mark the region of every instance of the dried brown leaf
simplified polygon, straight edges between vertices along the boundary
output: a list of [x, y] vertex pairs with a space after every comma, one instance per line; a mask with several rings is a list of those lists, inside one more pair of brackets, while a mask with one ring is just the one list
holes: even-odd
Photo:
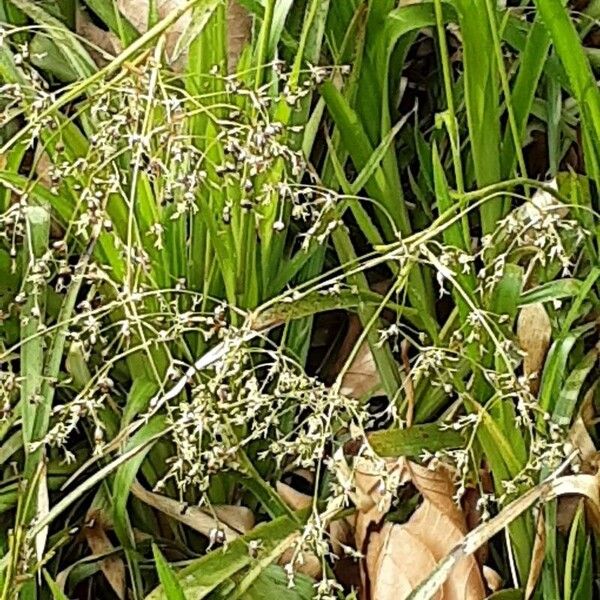
[[[376, 541], [373, 552], [370, 547], [367, 557], [367, 567], [371, 575], [369, 579], [371, 588], [369, 598], [373, 600], [400, 600], [408, 597], [420, 582], [436, 565], [436, 558], [428, 547], [419, 537], [414, 535], [400, 525], [387, 523], [383, 528]], [[441, 599], [443, 595], [437, 594], [433, 599]]]
[[86, 48], [94, 61], [100, 68], [109, 62], [111, 56], [117, 55], [122, 49], [119, 39], [114, 34], [95, 25], [86, 11], [81, 10], [77, 10], [76, 15], [75, 28], [77, 34], [87, 41]]
[[124, 600], [126, 596], [125, 566], [123, 560], [115, 554], [110, 554], [114, 551], [114, 547], [105, 530], [100, 515], [92, 516], [89, 526], [85, 526], [83, 530], [83, 534], [91, 551], [94, 556], [109, 555], [102, 559], [100, 563], [101, 570], [112, 588], [120, 600]]
[[329, 535], [332, 548], [334, 554], [339, 557], [343, 555], [343, 546], [350, 546], [353, 542], [353, 529], [347, 519], [338, 519], [333, 521], [329, 525]]
[[593, 525], [597, 527], [600, 513], [600, 489], [598, 476], [585, 474], [564, 476], [559, 476], [568, 466], [576, 454], [572, 454], [563, 463], [550, 477], [540, 484], [526, 492], [503, 509], [497, 515], [486, 521], [467, 534], [461, 542], [450, 549], [422, 584], [413, 593], [412, 600], [428, 600], [433, 597], [436, 592], [443, 587], [456, 565], [466, 557], [472, 556], [475, 551], [538, 501], [546, 502], [560, 496], [573, 494], [585, 497]]
[[551, 325], [550, 320], [542, 303], [535, 303], [522, 308], [519, 314], [517, 324], [517, 334], [520, 347], [525, 354], [523, 365], [525, 377], [532, 377], [530, 384], [531, 393], [536, 394], [539, 388], [539, 378], [550, 343], [551, 337]]
[[381, 384], [375, 361], [367, 342], [363, 342], [350, 366], [343, 375], [340, 389], [341, 393], [350, 397], [359, 398], [370, 392], [377, 392], [380, 388]]
[[[251, 31], [252, 20], [248, 12], [235, 0], [229, 0], [227, 18], [227, 51], [228, 67], [230, 71], [234, 69], [245, 44], [249, 39]], [[138, 31], [145, 32], [147, 28], [148, 0], [117, 0], [118, 7], [124, 15]], [[165, 49], [168, 56], [173, 56], [177, 46], [178, 40], [182, 37], [192, 18], [192, 12], [188, 11], [167, 30]], [[183, 0], [157, 0], [157, 6], [159, 18], [164, 18], [183, 4]], [[177, 56], [175, 62], [175, 68], [182, 68], [185, 63], [185, 52], [181, 57]]]
[[35, 172], [37, 176], [40, 183], [46, 187], [50, 188], [52, 184], [51, 183], [50, 172], [53, 167], [53, 164], [47, 152], [41, 151], [36, 155], [35, 166]]
[[590, 389], [586, 393], [582, 402], [580, 410], [580, 415], [586, 427], [589, 428], [593, 426], [595, 420], [596, 414], [594, 399], [595, 394], [598, 383], [597, 379], [590, 387]]
[[131, 493], [140, 500], [208, 537], [216, 529], [222, 532], [228, 542], [247, 532], [254, 524], [254, 518], [252, 512], [244, 506], [216, 506], [210, 511], [194, 506], [190, 506], [167, 497], [147, 490], [136, 481], [131, 488]]
[[530, 567], [525, 589], [524, 599], [527, 600], [532, 596], [540, 576], [544, 560], [546, 543], [545, 522], [542, 510], [538, 515], [536, 529], [536, 534], [533, 547]]
[[583, 419], [580, 415], [574, 421], [569, 432], [569, 440], [573, 446], [578, 450], [583, 461], [588, 462], [592, 461], [597, 454], [597, 450], [585, 424]]
[[[357, 458], [355, 464], [354, 479], [355, 489], [354, 502], [358, 510], [355, 521], [355, 536], [356, 548], [361, 552], [366, 553], [367, 544], [370, 544], [369, 532], [374, 526], [378, 526], [382, 521], [390, 508], [392, 499], [391, 489], [407, 481], [409, 476], [406, 466], [406, 460], [402, 458], [394, 461], [388, 461], [381, 465], [382, 469], [379, 473], [371, 470], [372, 464]], [[363, 571], [362, 576], [366, 578], [367, 574]]]
[[228, 68], [230, 72], [234, 70], [243, 49], [250, 37], [252, 24], [252, 20], [247, 10], [239, 4], [238, 0], [229, 0], [228, 6], [227, 23], [227, 29], [228, 45], [227, 49], [228, 59]]
[[310, 506], [313, 500], [312, 496], [300, 492], [289, 485], [279, 481], [276, 484], [277, 491], [285, 503], [291, 508], [296, 511], [301, 510]]
[[569, 532], [576, 513], [581, 500], [578, 496], [564, 496], [558, 499], [557, 517], [556, 524], [557, 528], [563, 535], [567, 536]]
[[[431, 470], [405, 460], [395, 464], [400, 471], [397, 482], [411, 482], [420, 493], [423, 499], [421, 504], [405, 524], [384, 523], [379, 532], [372, 532], [373, 525], [381, 522], [390, 505], [391, 495], [376, 487], [378, 476], [361, 474], [362, 484], [356, 484], [363, 494], [372, 499], [371, 505], [363, 501], [357, 517], [356, 535], [358, 548], [363, 550], [365, 557], [363, 568], [363, 597], [373, 600], [403, 599], [409, 596], [450, 550], [464, 538], [466, 527], [464, 515], [453, 500], [454, 488], [451, 472], [443, 467]], [[486, 596], [479, 566], [475, 558], [469, 556], [457, 563], [436, 598], [447, 600], [480, 600]]]
[[322, 564], [320, 559], [312, 552], [300, 552], [299, 554], [293, 544], [293, 538], [290, 542], [290, 545], [280, 557], [278, 561], [279, 565], [284, 566], [292, 562], [293, 566], [295, 572], [306, 575], [314, 579], [319, 579], [322, 574]]
[[488, 589], [493, 593], [501, 589], [502, 589], [503, 582], [502, 578], [499, 573], [490, 567], [485, 564], [482, 568], [482, 574], [485, 581]]

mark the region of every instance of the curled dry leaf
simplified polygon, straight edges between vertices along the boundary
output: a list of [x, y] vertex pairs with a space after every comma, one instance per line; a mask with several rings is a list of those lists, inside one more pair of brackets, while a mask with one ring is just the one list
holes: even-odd
[[254, 525], [254, 517], [251, 511], [245, 507], [239, 506], [214, 506], [211, 511], [205, 510], [196, 506], [190, 506], [167, 497], [147, 490], [136, 481], [131, 488], [131, 493], [140, 500], [208, 537], [216, 530], [222, 531], [226, 541], [230, 541], [249, 531]]
[[107, 555], [100, 561], [100, 566], [103, 573], [112, 588], [119, 599], [124, 600], [126, 596], [125, 566], [123, 561], [120, 556], [113, 554], [114, 547], [107, 534], [104, 525], [104, 520], [99, 512], [88, 514], [88, 524], [83, 529], [83, 534], [91, 551], [94, 556], [98, 556]]
[[[371, 496], [371, 503], [362, 500], [357, 518], [356, 538], [357, 546], [365, 556], [362, 567], [363, 598], [370, 600], [400, 600], [408, 597], [436, 566], [447, 553], [464, 538], [466, 528], [464, 515], [453, 500], [454, 488], [451, 473], [443, 467], [431, 470], [401, 458], [393, 464], [387, 463], [388, 477], [391, 473], [398, 483], [411, 483], [422, 496], [422, 502], [406, 523], [402, 524], [382, 521], [391, 504], [391, 485], [385, 485], [381, 475], [370, 475], [358, 472], [357, 477], [358, 496]], [[486, 596], [479, 566], [474, 557], [470, 556], [457, 563], [437, 596], [431, 597], [447, 600], [480, 600]]]
[[574, 421], [569, 432], [569, 441], [575, 449], [577, 449], [584, 464], [588, 464], [593, 462], [598, 453], [582, 417], [578, 416]]
[[[584, 473], [593, 475], [598, 472], [600, 465], [600, 455], [588, 430], [588, 425], [592, 425], [593, 405], [593, 395], [596, 387], [595, 383], [585, 395], [579, 414], [574, 420], [569, 431], [568, 438], [569, 442], [578, 453], [581, 460], [580, 470]], [[558, 500], [557, 527], [561, 533], [567, 536], [581, 500], [576, 496], [563, 496]]]
[[485, 564], [482, 568], [482, 573], [486, 583], [489, 590], [493, 593], [501, 589], [503, 584], [503, 580], [499, 573], [490, 567]]
[[523, 365], [525, 377], [531, 377], [530, 386], [531, 393], [536, 394], [539, 388], [539, 378], [550, 343], [551, 337], [551, 325], [550, 320], [542, 303], [535, 303], [522, 308], [519, 314], [517, 325], [517, 333], [519, 344], [525, 354]]

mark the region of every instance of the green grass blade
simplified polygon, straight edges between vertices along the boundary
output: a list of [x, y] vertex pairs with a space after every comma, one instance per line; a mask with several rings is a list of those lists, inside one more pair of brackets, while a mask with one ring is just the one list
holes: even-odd
[[[248, 544], [254, 540], [261, 540], [259, 557], [268, 555], [300, 527], [301, 520], [297, 521], [289, 517], [284, 516], [267, 523], [259, 525], [248, 534], [231, 542], [226, 548], [216, 550], [195, 561], [177, 573], [180, 585], [187, 597], [202, 600], [218, 586], [252, 563], [253, 559], [248, 549]], [[149, 594], [145, 600], [169, 600], [163, 589], [159, 587]]]
[[597, 142], [600, 137], [600, 91], [597, 87], [596, 82], [576, 29], [568, 13], [561, 0], [535, 0], [536, 7], [543, 22], [550, 34], [554, 46], [567, 74], [572, 92], [579, 105], [581, 111], [582, 129], [587, 170], [592, 179], [600, 186], [600, 153]]
[[416, 425], [403, 429], [389, 429], [368, 434], [368, 441], [377, 454], [383, 457], [396, 457], [405, 456], [418, 458], [425, 451], [433, 453], [440, 450], [462, 448], [465, 444], [465, 440], [462, 434], [449, 428], [445, 428], [442, 424], [435, 423], [431, 424]]
[[586, 379], [598, 361], [599, 349], [594, 346], [575, 367], [566, 379], [555, 404], [552, 419], [556, 423], [564, 427], [568, 426], [571, 422], [576, 410], [576, 406]]
[[[494, 45], [484, 3], [473, 3], [469, 0], [455, 0], [463, 45], [463, 58], [465, 98], [471, 152], [477, 186], [483, 187], [499, 181], [501, 176], [499, 154], [500, 143], [499, 76], [494, 51]], [[501, 198], [484, 203], [481, 209], [481, 221], [484, 234], [492, 233], [503, 212]]]
[[163, 592], [165, 596], [166, 600], [187, 600], [180, 583], [178, 580], [176, 575], [160, 551], [157, 545], [153, 543], [152, 545], [152, 549], [157, 571]]
[[85, 48], [73, 33], [60, 21], [41, 8], [41, 6], [29, 0], [11, 0], [14, 4], [38, 24], [45, 27], [52, 40], [62, 52], [66, 60], [68, 60], [79, 77], [84, 78], [92, 76], [98, 69]]
[[53, 600], [68, 600], [67, 596], [62, 592], [57, 584], [51, 577], [45, 569], [43, 571], [44, 578], [47, 584], [52, 595]]
[[[25, 340], [21, 348], [21, 374], [23, 381], [21, 388], [22, 417], [23, 421], [22, 428], [24, 444], [27, 445], [34, 440], [35, 420], [43, 383], [44, 353], [44, 339], [39, 333], [39, 328], [43, 326], [43, 319], [45, 304], [44, 287], [36, 286], [35, 292], [32, 283], [27, 283], [23, 291], [27, 299], [23, 310], [21, 338]], [[27, 242], [28, 254], [23, 275], [25, 280], [33, 275], [32, 268], [48, 249], [50, 225], [50, 214], [44, 206], [34, 206], [26, 208]], [[28, 470], [29, 476], [34, 471]]]

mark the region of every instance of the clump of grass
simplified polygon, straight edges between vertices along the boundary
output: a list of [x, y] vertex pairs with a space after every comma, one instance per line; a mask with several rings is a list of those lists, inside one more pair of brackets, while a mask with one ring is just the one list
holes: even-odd
[[[585, 597], [594, 578], [590, 551], [597, 543], [581, 509], [564, 534], [557, 528], [563, 508], [553, 496], [594, 486], [589, 479], [556, 479], [560, 473], [590, 470], [589, 447], [574, 449], [572, 427], [592, 445], [597, 373], [598, 256], [595, 134], [597, 106], [595, 83], [581, 43], [588, 22], [573, 20], [557, 1], [500, 9], [492, 3], [434, 2], [395, 8], [392, 2], [251, 3], [255, 32], [234, 70], [228, 69], [226, 10], [221, 2], [189, 2], [160, 22], [149, 5], [149, 32], [140, 35], [116, 9], [91, 1], [51, 5], [0, 1], [3, 43], [0, 49], [0, 265], [8, 275], [0, 287], [0, 494], [2, 598], [29, 597], [51, 597], [247, 598], [288, 594], [298, 598], [348, 598], [371, 589], [365, 566], [373, 527], [341, 536], [348, 514], [363, 518], [377, 506], [377, 527], [408, 520], [420, 497], [389, 457], [452, 468], [451, 496], [462, 512], [474, 494], [481, 526], [470, 533], [469, 553], [490, 541], [490, 561], [510, 588], [537, 587], [540, 598]], [[74, 30], [73, 9], [93, 11], [126, 47], [101, 69]], [[186, 10], [192, 10], [191, 28], [180, 39], [186, 65], [170, 64], [162, 33]], [[317, 315], [327, 313], [340, 330], [349, 311], [360, 325], [334, 358], [333, 339]], [[533, 172], [530, 158], [536, 130], [547, 136], [543, 173]], [[414, 597], [424, 597], [448, 575], [442, 561]], [[343, 555], [352, 560], [360, 585], [348, 583], [339, 567]], [[248, 508], [260, 524], [250, 531], [241, 520]], [[364, 379], [360, 395], [349, 382], [358, 371]], [[543, 549], [535, 539], [540, 525], [547, 531]], [[367, 472], [374, 485], [364, 490], [358, 479]], [[529, 348], [543, 346], [536, 363]], [[583, 149], [584, 163], [568, 162]]]

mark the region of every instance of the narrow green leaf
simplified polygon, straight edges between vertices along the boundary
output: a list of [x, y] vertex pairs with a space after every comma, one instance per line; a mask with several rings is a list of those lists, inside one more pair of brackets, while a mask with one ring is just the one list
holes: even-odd
[[153, 543], [152, 546], [153, 553], [160, 582], [165, 595], [166, 600], [187, 600], [175, 573], [160, 551], [157, 545]]
[[[177, 573], [177, 578], [187, 598], [202, 600], [218, 586], [255, 561], [269, 554], [285, 540], [299, 529], [301, 522], [306, 516], [297, 521], [289, 517], [281, 517], [270, 522], [259, 525], [246, 535], [233, 541], [225, 548], [213, 551], [192, 563]], [[145, 600], [169, 600], [163, 589], [159, 587], [147, 596]], [[261, 541], [259, 555], [252, 556], [248, 546], [251, 541]]]
[[583, 142], [587, 170], [598, 186], [600, 182], [600, 153], [597, 142], [600, 137], [600, 93], [577, 31], [562, 0], [535, 0], [535, 5], [544, 24], [550, 33], [554, 46], [567, 74], [572, 92], [579, 105], [581, 112]]
[[465, 440], [459, 432], [444, 424], [432, 423], [433, 424], [416, 425], [403, 429], [390, 429], [367, 434], [369, 442], [377, 454], [383, 457], [394, 457], [401, 456], [418, 457], [425, 451], [433, 453], [439, 450], [464, 447]]
[[[43, 380], [44, 356], [44, 340], [38, 329], [43, 325], [43, 318], [45, 307], [44, 287], [37, 286], [34, 294], [33, 283], [26, 283], [23, 291], [26, 299], [21, 321], [21, 339], [25, 340], [21, 347], [21, 375], [23, 379], [21, 387], [22, 419], [23, 419], [22, 432], [25, 446], [33, 441], [36, 412], [39, 403]], [[49, 241], [50, 215], [47, 209], [42, 206], [31, 206], [26, 209], [26, 246], [28, 250], [23, 277], [25, 283], [31, 275], [31, 269], [47, 250]], [[29, 471], [30, 477], [33, 471]]]
[[581, 288], [582, 283], [579, 279], [570, 278], [568, 279], [562, 279], [551, 281], [526, 291], [522, 293], [519, 302], [519, 306], [523, 306], [536, 303], [553, 301], [572, 297], [578, 295]]
[[45, 569], [43, 571], [44, 578], [49, 588], [52, 595], [53, 600], [69, 600], [66, 595], [62, 592], [57, 584], [51, 577]]
[[75, 35], [58, 19], [46, 12], [40, 5], [35, 3], [30, 0], [10, 0], [33, 20], [40, 25], [47, 28], [47, 34], [51, 36], [51, 40], [60, 50], [66, 60], [69, 61], [77, 75], [81, 78], [89, 77], [97, 71], [97, 67], [87, 51]]
[[561, 390], [555, 405], [553, 413], [553, 421], [561, 426], [568, 426], [571, 422], [586, 379], [589, 374], [595, 366], [597, 362], [599, 353], [599, 349], [595, 347], [589, 351], [568, 376]]

